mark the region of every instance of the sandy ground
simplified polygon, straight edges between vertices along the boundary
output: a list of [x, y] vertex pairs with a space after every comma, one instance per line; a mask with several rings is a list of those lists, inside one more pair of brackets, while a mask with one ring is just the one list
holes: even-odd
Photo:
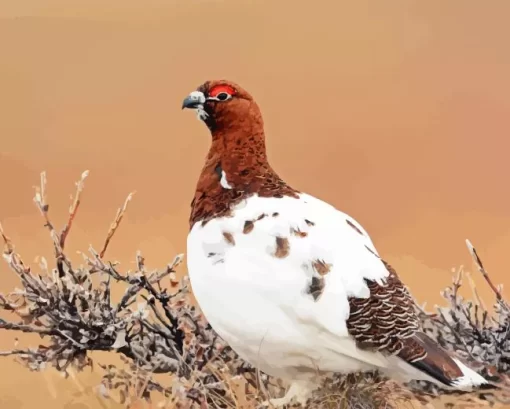
[[[130, 190], [138, 192], [109, 254], [129, 266], [136, 250], [141, 248], [151, 266], [164, 265], [177, 252], [184, 252], [189, 204], [208, 144], [207, 130], [188, 112], [180, 112], [181, 99], [206, 79], [229, 78], [249, 89], [263, 108], [272, 164], [293, 186], [327, 200], [358, 219], [370, 233], [381, 253], [391, 262], [421, 301], [440, 302], [439, 290], [450, 283], [452, 267], [471, 264], [463, 239], [471, 238], [496, 282], [508, 283], [506, 255], [510, 240], [510, 195], [507, 185], [510, 121], [510, 64], [508, 15], [510, 4], [502, 1], [483, 5], [462, 1], [435, 3], [415, 1], [389, 3], [376, 1], [299, 3], [294, 1], [130, 0], [3, 0], [0, 9], [0, 220], [28, 262], [38, 255], [51, 255], [51, 245], [31, 198], [41, 169], [48, 172], [51, 213], [62, 224], [74, 183], [83, 169], [90, 169], [83, 205], [69, 243], [69, 251], [100, 245], [115, 211]], [[80, 376], [85, 394], [72, 382], [61, 381], [56, 374], [34, 375], [7, 359], [1, 361], [0, 407], [10, 409], [44, 407], [75, 409], [101, 406], [86, 392], [97, 380], [96, 374]], [[0, 289], [7, 290], [18, 284], [5, 266], [0, 266]], [[0, 348], [12, 346], [12, 339], [2, 334]]]

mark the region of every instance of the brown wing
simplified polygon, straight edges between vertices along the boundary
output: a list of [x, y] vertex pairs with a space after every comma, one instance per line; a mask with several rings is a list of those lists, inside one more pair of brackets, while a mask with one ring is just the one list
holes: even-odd
[[370, 298], [350, 298], [350, 315], [347, 321], [347, 327], [349, 332], [354, 338], [359, 348], [376, 350], [386, 354], [396, 355], [411, 365], [440, 382], [448, 386], [452, 385], [453, 381], [463, 375], [462, 371], [453, 359], [436, 342], [420, 331], [420, 323], [416, 312], [413, 298], [398, 277], [396, 271], [385, 261], [381, 260], [387, 268], [389, 275], [384, 285], [380, 285], [373, 281], [366, 280], [370, 293]]
[[430, 376], [447, 385], [451, 385], [454, 380], [464, 375], [463, 372], [447, 352], [442, 349], [439, 345], [424, 333], [419, 332], [410, 338], [405, 340], [404, 347], [398, 354], [398, 356], [416, 368], [426, 373]]
[[347, 327], [349, 332], [354, 338], [360, 349], [371, 349], [391, 354], [396, 354], [404, 348], [404, 340], [411, 337], [419, 330], [420, 326], [413, 299], [398, 277], [394, 269], [387, 263], [382, 261], [390, 273], [384, 285], [379, 285], [375, 281], [365, 280], [370, 291], [370, 298], [349, 298], [350, 315], [347, 321]]

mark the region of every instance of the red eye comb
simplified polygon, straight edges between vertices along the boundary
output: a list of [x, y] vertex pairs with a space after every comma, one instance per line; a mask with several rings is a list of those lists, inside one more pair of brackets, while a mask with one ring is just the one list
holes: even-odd
[[219, 94], [222, 93], [226, 93], [232, 96], [236, 93], [235, 89], [234, 88], [230, 86], [225, 84], [221, 84], [221, 85], [214, 86], [209, 92], [209, 96], [211, 97], [215, 97]]

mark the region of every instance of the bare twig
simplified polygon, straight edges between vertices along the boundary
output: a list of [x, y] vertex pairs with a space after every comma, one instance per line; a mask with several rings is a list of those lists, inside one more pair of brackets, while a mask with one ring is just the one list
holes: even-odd
[[69, 217], [67, 222], [60, 234], [60, 246], [63, 250], [65, 246], [65, 241], [68, 235], [77, 212], [80, 204], [81, 194], [83, 190], [85, 180], [89, 173], [88, 169], [82, 173], [80, 180], [76, 184], [76, 192], [73, 199], [72, 203], [69, 209]]
[[4, 254], [8, 255], [14, 252], [14, 248], [10, 239], [6, 235], [3, 228], [2, 224], [0, 222], [0, 234], [3, 240], [4, 244]]
[[484, 267], [480, 258], [477, 253], [476, 249], [474, 247], [468, 239], [466, 239], [466, 244], [471, 255], [479, 271], [483, 276], [486, 281], [496, 296], [497, 300], [503, 305], [507, 306], [506, 302], [503, 299], [503, 297], [500, 291], [492, 282], [489, 276]]
[[135, 192], [131, 192], [127, 197], [122, 207], [117, 210], [116, 216], [109, 229], [102, 249], [99, 254], [100, 258], [103, 258], [110, 242], [110, 241], [118, 228], [127, 210], [127, 206], [132, 199]]

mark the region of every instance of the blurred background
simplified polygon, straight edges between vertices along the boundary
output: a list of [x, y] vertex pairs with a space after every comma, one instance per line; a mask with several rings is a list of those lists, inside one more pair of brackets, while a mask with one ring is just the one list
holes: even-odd
[[[488, 3], [454, 0], [447, 2], [399, 1], [395, 2], [322, 0], [314, 3], [285, 0], [73, 0], [1, 0], [0, 11], [0, 220], [27, 263], [39, 255], [52, 256], [51, 243], [32, 198], [41, 170], [47, 170], [50, 213], [58, 227], [64, 223], [74, 184], [83, 170], [90, 169], [82, 205], [68, 243], [70, 254], [91, 244], [100, 248], [115, 212], [130, 191], [138, 191], [109, 250], [109, 258], [121, 260], [125, 269], [132, 267], [136, 250], [141, 249], [151, 267], [162, 266], [185, 249], [189, 204], [209, 143], [208, 130], [190, 113], [179, 110], [182, 99], [205, 80], [223, 78], [235, 80], [254, 95], [263, 110], [270, 158], [275, 169], [293, 186], [328, 201], [356, 218], [370, 233], [381, 254], [395, 266], [418, 300], [431, 306], [441, 302], [439, 291], [451, 282], [453, 266], [474, 270], [463, 240], [471, 239], [496, 283], [510, 283], [506, 273], [510, 233], [510, 192], [507, 185], [510, 123], [510, 28], [508, 24], [509, 2], [499, 1]], [[104, 405], [90, 396], [99, 374], [80, 374], [78, 383], [62, 380], [55, 373], [33, 374], [7, 358], [0, 361], [0, 407], [8, 409], [45, 407], [79, 409]], [[0, 289], [5, 292], [18, 285], [14, 275], [2, 263]], [[476, 271], [474, 276], [488, 304], [493, 301], [490, 293]], [[0, 349], [12, 348], [12, 339], [1, 333]]]

